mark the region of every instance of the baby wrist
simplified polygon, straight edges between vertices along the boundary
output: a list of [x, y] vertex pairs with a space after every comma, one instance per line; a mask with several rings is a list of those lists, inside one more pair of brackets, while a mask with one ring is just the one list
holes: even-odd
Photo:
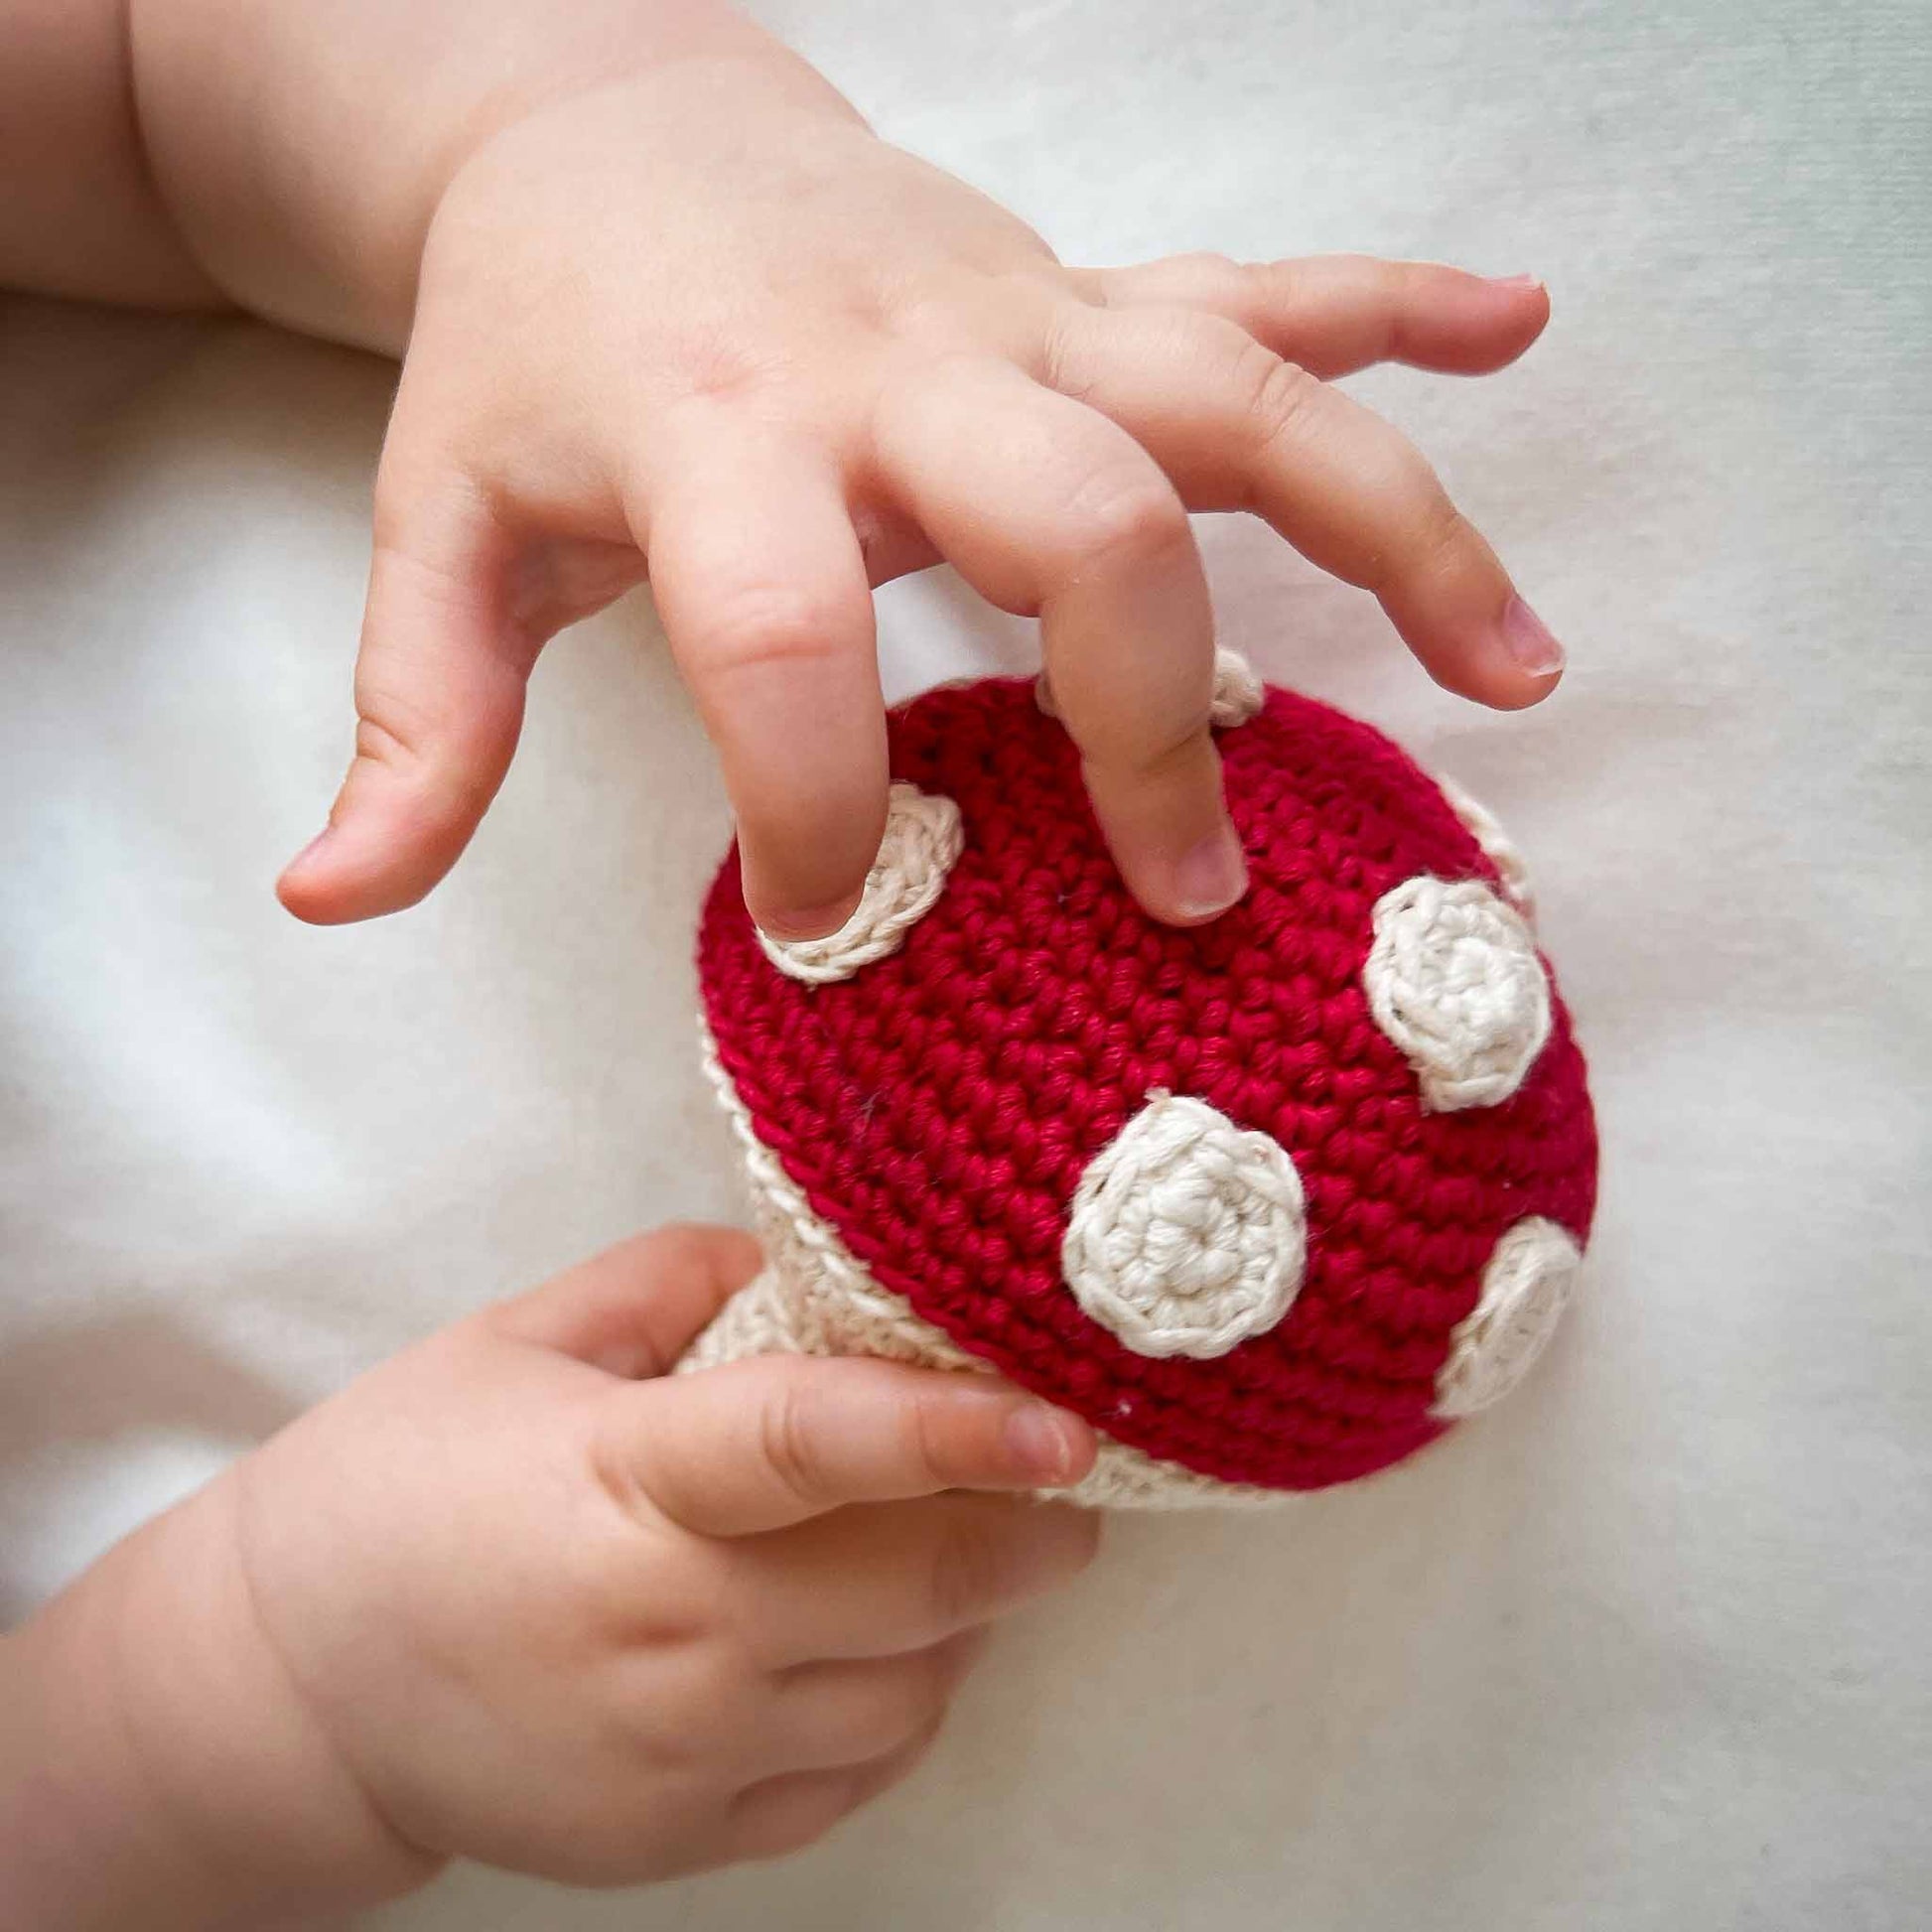
[[229, 1484], [218, 1483], [130, 1537], [9, 1639], [0, 1670], [9, 1716], [0, 1764], [0, 1921], [75, 1927], [272, 1926], [372, 1904], [426, 1882], [442, 1862], [405, 1844], [378, 1815], [314, 1720], [255, 1615], [227, 1524]]

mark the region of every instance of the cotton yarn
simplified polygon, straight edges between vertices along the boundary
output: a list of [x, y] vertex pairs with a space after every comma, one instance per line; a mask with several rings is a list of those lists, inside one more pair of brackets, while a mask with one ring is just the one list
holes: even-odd
[[959, 810], [950, 799], [923, 794], [911, 785], [897, 783], [890, 787], [887, 823], [879, 853], [865, 883], [859, 904], [841, 927], [822, 938], [777, 941], [759, 930], [758, 938], [768, 959], [785, 975], [806, 984], [826, 984], [847, 978], [897, 949], [907, 929], [928, 910], [944, 885], [945, 877], [960, 849], [962, 834]]
[[1528, 922], [1535, 919], [1534, 894], [1526, 861], [1494, 815], [1455, 781], [1438, 771], [1433, 777], [1444, 797], [1495, 870], [1498, 884], [1507, 899]]
[[1407, 879], [1377, 900], [1371, 916], [1375, 938], [1362, 972], [1370, 1009], [1385, 1035], [1399, 1045], [1418, 1074], [1426, 1106], [1443, 1111], [1496, 1104], [1518, 1088], [1548, 1037], [1551, 1016], [1547, 979], [1527, 922], [1482, 880]]
[[1311, 700], [1260, 685], [1236, 660], [1217, 666], [1216, 732], [1251, 883], [1244, 901], [1211, 925], [1182, 931], [1149, 920], [1122, 887], [1084, 797], [1077, 755], [1042, 694], [1013, 679], [929, 691], [890, 719], [894, 810], [859, 915], [810, 951], [767, 943], [745, 912], [735, 854], [719, 873], [700, 928], [699, 965], [712, 1070], [745, 1158], [770, 1264], [696, 1342], [688, 1369], [762, 1350], [872, 1353], [965, 1372], [991, 1370], [1090, 1419], [1101, 1453], [1077, 1500], [1139, 1507], [1260, 1500], [1364, 1475], [1410, 1453], [1514, 1385], [1547, 1341], [1574, 1287], [1595, 1200], [1595, 1139], [1581, 1053], [1525, 915], [1527, 877], [1492, 819], [1441, 787], [1378, 733]]
[[1290, 1156], [1266, 1135], [1245, 1132], [1203, 1102], [1155, 1090], [1148, 1104], [1087, 1168], [1073, 1196], [1061, 1253], [1063, 1279], [1084, 1311], [1141, 1355], [1215, 1358], [1278, 1322], [1300, 1285], [1305, 1249], [1303, 1188]]
[[1570, 1234], [1555, 1222], [1536, 1217], [1517, 1223], [1502, 1236], [1485, 1269], [1478, 1307], [1453, 1331], [1450, 1355], [1438, 1379], [1437, 1415], [1451, 1419], [1480, 1412], [1511, 1390], [1546, 1346], [1566, 1306], [1582, 1266], [1582, 1252]]

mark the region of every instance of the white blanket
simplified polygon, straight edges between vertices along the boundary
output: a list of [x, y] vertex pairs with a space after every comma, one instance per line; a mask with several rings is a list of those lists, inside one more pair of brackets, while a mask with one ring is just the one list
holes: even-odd
[[[916, 1780], [795, 1863], [603, 1900], [467, 1870], [375, 1921], [392, 1932], [647, 1927], [1012, 1932], [1917, 1927], [1932, 1921], [1932, 1313], [1927, 592], [1928, 29], [1914, 5], [1259, 4], [1077, 0], [979, 8], [802, 0], [765, 10], [896, 137], [1005, 198], [1072, 259], [1109, 261], [1199, 245], [1255, 256], [1348, 247], [1547, 276], [1557, 320], [1521, 368], [1473, 385], [1390, 370], [1353, 385], [1418, 436], [1574, 655], [1558, 699], [1525, 717], [1488, 716], [1430, 687], [1365, 598], [1318, 578], [1256, 524], [1205, 527], [1224, 633], [1271, 673], [1372, 718], [1496, 807], [1537, 869], [1545, 930], [1594, 1065], [1606, 1179], [1587, 1298], [1519, 1397], [1392, 1476], [1270, 1516], [1125, 1521], [1083, 1585], [1006, 1633]], [[21, 301], [0, 308], [0, 1037], [7, 1272], [0, 1307], [0, 1590], [18, 1613], [126, 1527], [338, 1382], [431, 1326], [658, 1217], [732, 1212], [736, 1184], [691, 1049], [689, 932], [727, 829], [720, 789], [641, 598], [562, 640], [539, 669], [523, 755], [469, 859], [423, 909], [357, 930], [304, 930], [269, 896], [277, 864], [313, 830], [347, 749], [347, 685], [388, 369], [244, 324], [164, 323]], [[936, 575], [881, 597], [892, 688], [1029, 656], [1030, 636]]]

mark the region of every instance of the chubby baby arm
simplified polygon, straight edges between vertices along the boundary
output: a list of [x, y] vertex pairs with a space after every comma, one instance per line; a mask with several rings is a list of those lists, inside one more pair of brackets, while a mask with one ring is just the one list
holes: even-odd
[[930, 1740], [989, 1621], [1083, 1569], [1095, 1549], [1095, 1517], [999, 1493], [1078, 1480], [1093, 1452], [1084, 1425], [989, 1379], [868, 1363], [766, 1359], [680, 1378], [662, 1372], [757, 1262], [753, 1243], [725, 1230], [671, 1229], [624, 1244], [528, 1295], [462, 1321], [374, 1370], [121, 1545], [0, 1645], [0, 1920], [70, 1927], [299, 1924], [408, 1890], [459, 1855], [586, 1885], [634, 1882], [801, 1847], [910, 1768]]

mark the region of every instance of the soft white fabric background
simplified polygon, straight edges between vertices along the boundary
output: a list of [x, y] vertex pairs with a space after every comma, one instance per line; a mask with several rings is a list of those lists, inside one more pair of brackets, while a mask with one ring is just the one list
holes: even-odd
[[[1356, 385], [1420, 438], [1575, 655], [1561, 698], [1519, 719], [1481, 715], [1428, 686], [1363, 598], [1317, 578], [1256, 525], [1205, 529], [1226, 635], [1274, 674], [1368, 715], [1494, 803], [1536, 863], [1551, 944], [1592, 1055], [1608, 1165], [1590, 1296], [1520, 1398], [1401, 1473], [1276, 1517], [1124, 1522], [1084, 1587], [1011, 1630], [916, 1782], [798, 1862], [604, 1900], [467, 1871], [376, 1921], [390, 1932], [603, 1927], [969, 1928], [1910, 1928], [1932, 1919], [1932, 1521], [1928, 776], [1928, 29], [1916, 6], [1437, 5], [1041, 4], [949, 10], [801, 0], [765, 10], [899, 139], [1005, 198], [1082, 261], [1212, 246], [1251, 256], [1348, 246], [1548, 276], [1558, 320], [1523, 368], [1477, 385], [1388, 371]], [[639, 600], [566, 638], [540, 669], [524, 752], [471, 858], [424, 909], [362, 930], [305, 931], [268, 895], [276, 864], [311, 832], [339, 768], [386, 369], [248, 326], [164, 323], [17, 302], [0, 309], [0, 881], [4, 896], [5, 1297], [0, 1309], [0, 1582], [15, 1612], [255, 1436], [419, 1331], [657, 1217], [730, 1211], [735, 1190], [689, 1044], [688, 929], [727, 823], [703, 746]], [[935, 576], [882, 598], [893, 687], [1028, 655], [1029, 637]]]

